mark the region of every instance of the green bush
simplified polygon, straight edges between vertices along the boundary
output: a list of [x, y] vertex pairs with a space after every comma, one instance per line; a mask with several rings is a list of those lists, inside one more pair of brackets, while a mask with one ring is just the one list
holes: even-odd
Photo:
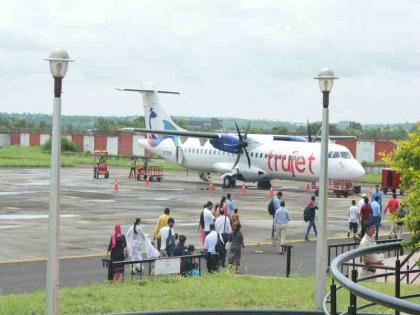
[[[61, 142], [61, 151], [64, 152], [81, 152], [82, 150], [79, 145], [74, 142], [70, 140], [66, 137], [62, 137]], [[51, 139], [49, 139], [42, 147], [42, 151], [47, 152], [51, 152]]]

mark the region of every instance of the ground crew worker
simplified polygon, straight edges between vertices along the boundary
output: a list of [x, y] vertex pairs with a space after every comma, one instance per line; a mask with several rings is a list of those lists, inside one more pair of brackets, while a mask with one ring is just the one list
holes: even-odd
[[132, 157], [130, 170], [129, 177], [127, 178], [131, 178], [132, 176], [132, 174], [134, 174], [134, 178], [136, 178], [136, 162], [137, 162], [135, 158], [133, 157]]
[[160, 230], [168, 225], [168, 222], [170, 211], [169, 207], [164, 209], [164, 214], [163, 214], [158, 218], [155, 229], [153, 239], [157, 241], [157, 248], [160, 252], [161, 244]]

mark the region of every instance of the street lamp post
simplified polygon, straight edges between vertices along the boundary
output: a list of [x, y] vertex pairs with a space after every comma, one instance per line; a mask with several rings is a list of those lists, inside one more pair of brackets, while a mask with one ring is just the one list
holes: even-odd
[[66, 73], [68, 64], [71, 61], [67, 52], [63, 49], [54, 49], [46, 60], [49, 61], [51, 73], [54, 79], [54, 94], [53, 113], [52, 132], [51, 155], [50, 192], [49, 220], [48, 231], [48, 257], [47, 266], [46, 289], [46, 314], [51, 315], [55, 315], [59, 313], [58, 300], [59, 276], [59, 261], [58, 257], [59, 241], [59, 221], [60, 199], [60, 163], [61, 141], [61, 103], [62, 81]]
[[327, 223], [328, 219], [327, 206], [328, 201], [327, 196], [328, 190], [327, 186], [328, 176], [328, 150], [329, 116], [329, 112], [328, 108], [329, 104], [329, 94], [333, 86], [334, 79], [338, 79], [331, 70], [324, 68], [315, 79], [319, 80], [319, 84], [323, 97], [322, 125], [321, 148], [320, 178], [319, 189], [319, 216], [318, 231], [316, 249], [316, 261], [315, 272], [316, 276], [315, 281], [315, 304], [318, 309], [322, 309], [322, 304], [325, 292], [327, 265]]

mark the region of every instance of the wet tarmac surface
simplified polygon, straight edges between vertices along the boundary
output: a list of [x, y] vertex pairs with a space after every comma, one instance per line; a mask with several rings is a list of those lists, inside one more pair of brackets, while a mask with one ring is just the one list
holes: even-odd
[[[123, 231], [127, 231], [136, 217], [142, 218], [142, 224], [145, 232], [152, 235], [157, 218], [166, 206], [171, 208], [171, 215], [176, 221], [174, 228], [176, 232], [187, 236], [187, 243], [199, 244], [197, 229], [200, 214], [204, 203], [208, 201], [218, 202], [221, 196], [229, 192], [233, 195], [234, 205], [238, 207], [246, 243], [270, 240], [272, 218], [267, 214], [268, 191], [257, 190], [255, 184], [249, 184], [246, 195], [242, 195], [240, 186], [233, 189], [222, 189], [219, 181], [215, 179], [216, 192], [212, 193], [208, 191], [208, 185], [200, 180], [195, 172], [165, 172], [163, 182], [151, 182], [148, 189], [144, 181], [128, 180], [128, 169], [110, 168], [110, 179], [93, 179], [91, 167], [63, 168], [61, 180], [62, 186], [60, 236], [60, 256], [92, 254], [100, 254], [106, 251], [110, 236], [116, 223], [122, 224]], [[49, 192], [49, 169], [24, 169], [0, 168], [0, 236], [2, 240], [0, 261], [41, 257], [46, 257], [47, 251]], [[307, 225], [303, 220], [303, 210], [311, 194], [305, 191], [306, 183], [290, 181], [273, 181], [276, 189], [283, 188], [284, 198], [292, 219], [288, 231], [287, 239], [302, 239]], [[347, 211], [352, 198], [338, 198], [329, 196], [329, 217], [328, 236], [343, 236], [347, 233]], [[119, 190], [114, 192], [114, 176], [118, 176]], [[388, 222], [384, 221], [382, 229], [388, 231]], [[364, 187], [363, 193], [372, 187]], [[390, 197], [386, 195], [385, 202]], [[361, 197], [355, 196], [356, 201]]]

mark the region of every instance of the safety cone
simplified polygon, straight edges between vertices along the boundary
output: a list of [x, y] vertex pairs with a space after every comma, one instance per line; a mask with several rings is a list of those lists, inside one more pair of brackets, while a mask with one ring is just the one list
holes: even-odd
[[274, 188], [272, 184], [270, 185], [269, 196], [272, 197], [274, 196]]
[[309, 194], [311, 188], [310, 185], [310, 183], [307, 183], [306, 186], [306, 190]]
[[260, 242], [257, 242], [256, 247], [255, 253], [256, 253], [260, 254], [264, 252], [262, 251]]
[[118, 179], [118, 177], [115, 177], [114, 186], [114, 191], [117, 192], [119, 188]]
[[246, 194], [246, 188], [245, 181], [242, 186], [241, 194]]
[[210, 182], [209, 191], [211, 192], [215, 192], [215, 189], [213, 183], [212, 178], [210, 178]]

